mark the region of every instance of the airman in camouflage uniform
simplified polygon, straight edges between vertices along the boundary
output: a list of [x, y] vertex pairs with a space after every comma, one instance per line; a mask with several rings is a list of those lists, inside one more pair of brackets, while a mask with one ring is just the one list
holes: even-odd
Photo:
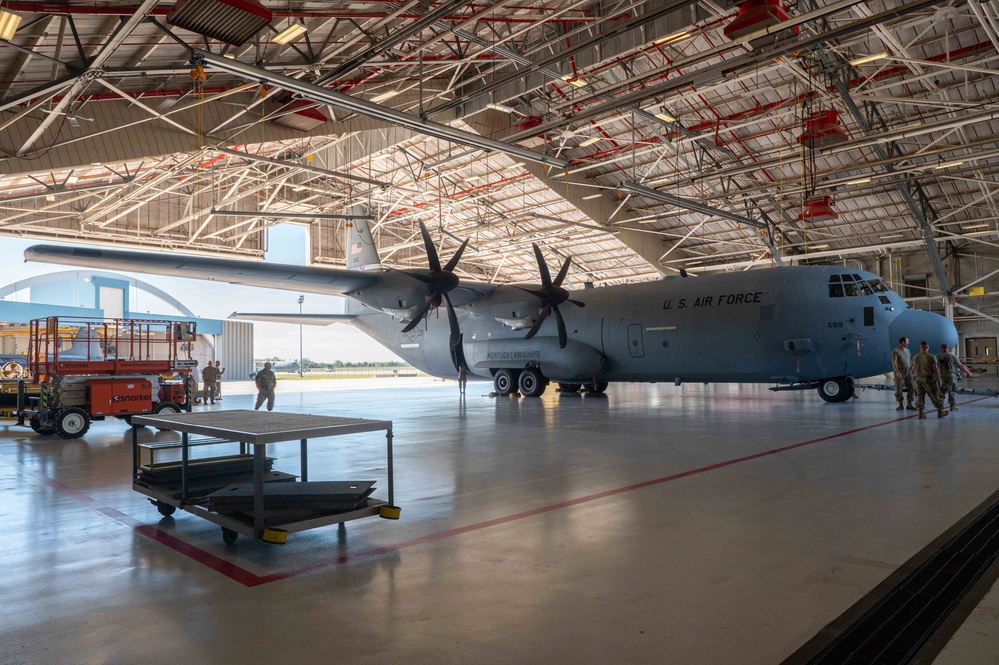
[[271, 369], [272, 366], [270, 362], [266, 362], [263, 369], [258, 372], [255, 377], [255, 382], [258, 392], [255, 406], [255, 410], [259, 410], [266, 398], [267, 404], [267, 410], [272, 412], [274, 404], [275, 398], [276, 377]]
[[929, 395], [931, 401], [938, 411], [938, 418], [942, 418], [948, 415], [938, 390], [940, 378], [939, 365], [936, 357], [928, 353], [929, 343], [923, 340], [920, 344], [920, 352], [912, 360], [912, 370], [915, 375], [917, 387], [916, 407], [919, 413], [919, 419], [925, 419], [924, 407], [926, 395]]
[[215, 392], [219, 375], [219, 371], [210, 361], [202, 372], [202, 379], [204, 386], [204, 399], [205, 403], [215, 404]]
[[[909, 340], [904, 337], [899, 339], [899, 345], [892, 351], [892, 363], [894, 371], [895, 397], [898, 405], [896, 410], [917, 410], [913, 403], [913, 396], [915, 392], [911, 368], [911, 360], [908, 348]], [[907, 391], [907, 406], [903, 408], [903, 385]]]
[[959, 358], [949, 350], [949, 344], [941, 344], [941, 352], [936, 355], [939, 365], [940, 374], [942, 385], [943, 396], [947, 397], [951, 411], [957, 411], [955, 393], [959, 376], [958, 370], [963, 371], [970, 378], [972, 374], [970, 370], [960, 362]]

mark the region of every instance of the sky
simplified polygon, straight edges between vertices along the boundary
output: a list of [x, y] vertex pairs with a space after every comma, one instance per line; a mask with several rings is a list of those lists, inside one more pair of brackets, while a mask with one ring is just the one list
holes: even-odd
[[[202, 318], [224, 319], [234, 312], [297, 313], [299, 292], [231, 285], [206, 280], [174, 278], [153, 275], [123, 273], [154, 285], [168, 293]], [[397, 356], [349, 325], [335, 324], [328, 326], [303, 326], [303, 356], [315, 361], [326, 362], [341, 360], [347, 362], [400, 360]], [[0, 287], [29, 277], [72, 269], [68, 266], [24, 262], [22, 256], [25, 248], [37, 244], [54, 244], [78, 247], [87, 246], [81, 243], [58, 243], [50, 241], [0, 237], [0, 256], [8, 257], [0, 274]], [[254, 357], [276, 357], [297, 361], [299, 354], [299, 325], [254, 322]], [[306, 265], [308, 234], [305, 227], [293, 224], [282, 224], [269, 229], [268, 251], [265, 258], [267, 262]], [[342, 313], [344, 299], [339, 297], [305, 294], [303, 313]], [[159, 307], [159, 300], [137, 294], [130, 305], [133, 312], [171, 313]]]

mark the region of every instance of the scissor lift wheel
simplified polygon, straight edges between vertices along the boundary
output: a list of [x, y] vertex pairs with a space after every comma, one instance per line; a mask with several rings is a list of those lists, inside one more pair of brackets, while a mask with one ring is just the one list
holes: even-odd
[[70, 407], [58, 411], [53, 419], [53, 423], [56, 434], [62, 438], [67, 439], [72, 439], [81, 437], [87, 432], [91, 423], [89, 415], [83, 409], [76, 407]]

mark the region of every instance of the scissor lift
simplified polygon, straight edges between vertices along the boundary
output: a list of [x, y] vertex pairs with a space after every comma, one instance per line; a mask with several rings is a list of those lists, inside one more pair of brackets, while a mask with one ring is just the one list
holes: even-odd
[[191, 346], [196, 334], [196, 323], [142, 319], [99, 319], [80, 317], [49, 317], [30, 321], [28, 361], [31, 373], [40, 386], [39, 397], [29, 409], [25, 381], [19, 385], [18, 406], [18, 425], [28, 425], [39, 434], [54, 434], [67, 439], [78, 438], [85, 434], [93, 420], [102, 420], [110, 416], [130, 422], [131, 416], [141, 414], [177, 413], [190, 408], [192, 398], [188, 378], [196, 363], [191, 357]]

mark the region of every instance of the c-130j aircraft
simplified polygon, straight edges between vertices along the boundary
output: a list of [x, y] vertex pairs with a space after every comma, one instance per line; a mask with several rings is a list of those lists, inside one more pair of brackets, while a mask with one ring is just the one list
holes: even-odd
[[[873, 273], [835, 266], [784, 267], [569, 291], [561, 287], [572, 262], [568, 259], [553, 279], [539, 247], [533, 246], [542, 283], [529, 285], [497, 285], [459, 280], [454, 271], [468, 241], [443, 266], [427, 229], [420, 223], [429, 265], [427, 270], [383, 270], [367, 222], [357, 218], [348, 225], [347, 270], [175, 255], [37, 245], [25, 250], [25, 260], [208, 280], [350, 298], [346, 315], [238, 314], [239, 318], [325, 325], [335, 321], [350, 323], [422, 371], [441, 378], [455, 378], [463, 364], [471, 377], [492, 379], [496, 393], [539, 397], [554, 380], [563, 392], [603, 393], [609, 382], [737, 382], [774, 383], [781, 390], [816, 388], [824, 401], [842, 402], [854, 395], [853, 380], [891, 372], [891, 351], [900, 338], [957, 346], [957, 329], [945, 317], [911, 308]], [[428, 316], [444, 305], [447, 317]]]

